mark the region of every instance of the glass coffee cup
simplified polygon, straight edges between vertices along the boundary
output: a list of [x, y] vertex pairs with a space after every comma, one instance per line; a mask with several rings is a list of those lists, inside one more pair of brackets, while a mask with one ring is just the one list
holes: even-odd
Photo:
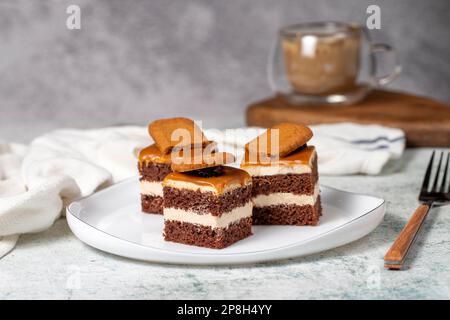
[[[387, 84], [396, 78], [401, 73], [401, 67], [396, 61], [395, 51], [391, 46], [384, 44], [375, 44], [371, 43], [367, 30], [362, 26], [358, 24], [338, 22], [317, 22], [311, 23], [299, 24], [282, 28], [280, 32], [269, 62], [268, 75], [270, 85], [273, 91], [281, 95], [294, 104], [353, 104], [363, 99], [374, 87]], [[395, 61], [393, 71], [386, 75], [379, 76], [380, 67], [378, 54], [387, 55]]]

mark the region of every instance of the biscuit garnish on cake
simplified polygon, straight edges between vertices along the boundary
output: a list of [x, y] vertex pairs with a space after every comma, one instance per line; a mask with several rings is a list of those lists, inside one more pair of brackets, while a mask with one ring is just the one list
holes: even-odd
[[162, 153], [166, 154], [171, 152], [174, 148], [179, 149], [187, 147], [197, 148], [201, 148], [205, 147], [211, 143], [193, 120], [179, 117], [180, 118], [170, 118], [153, 121], [148, 127], [149, 133]]
[[304, 145], [312, 138], [313, 134], [310, 128], [299, 124], [289, 123], [281, 123], [269, 129], [259, 136], [247, 143], [245, 146], [246, 151], [250, 154], [252, 153], [271, 157], [276, 156], [283, 157], [291, 153]]

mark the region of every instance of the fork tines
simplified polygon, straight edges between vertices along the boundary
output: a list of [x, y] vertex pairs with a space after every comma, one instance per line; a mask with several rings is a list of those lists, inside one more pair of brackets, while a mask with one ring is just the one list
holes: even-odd
[[[420, 193], [419, 200], [424, 201], [432, 201], [449, 200], [450, 196], [450, 182], [448, 176], [450, 152], [447, 152], [447, 155], [444, 168], [445, 169], [441, 170], [443, 160], [445, 152], [441, 152], [440, 155], [439, 160], [432, 184], [430, 182], [434, 159], [436, 152], [437, 151], [433, 151], [427, 168]], [[440, 179], [441, 183], [439, 185], [439, 179]]]

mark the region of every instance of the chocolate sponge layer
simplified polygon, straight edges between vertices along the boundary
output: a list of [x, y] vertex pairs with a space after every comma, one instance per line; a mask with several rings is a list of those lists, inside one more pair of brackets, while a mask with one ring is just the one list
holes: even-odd
[[251, 185], [249, 185], [244, 187], [238, 188], [226, 193], [219, 195], [217, 195], [212, 192], [204, 192], [185, 189], [180, 189], [168, 187], [163, 187], [164, 199], [164, 208], [173, 208], [192, 211], [202, 214], [206, 214], [208, 213], [214, 216], [220, 216], [224, 213], [228, 212], [238, 207], [242, 207], [250, 201], [251, 193]]
[[[169, 164], [161, 164], [149, 162], [144, 163], [139, 163], [138, 167], [140, 174], [140, 181], [161, 182], [168, 174], [172, 172]], [[163, 197], [141, 194], [141, 210], [146, 213], [152, 213], [163, 214]]]
[[252, 222], [251, 218], [244, 218], [224, 228], [214, 228], [194, 224], [168, 220], [165, 221], [164, 234], [164, 240], [185, 244], [218, 249], [224, 248], [238, 241], [251, 235], [251, 230]]
[[321, 201], [319, 195], [314, 206], [310, 205], [301, 205], [303, 206], [289, 204], [283, 205], [276, 205], [261, 207], [253, 207], [253, 225], [296, 225], [300, 226], [307, 225], [317, 225], [317, 224], [322, 213]]
[[171, 164], [162, 164], [149, 162], [147, 163], [142, 163], [138, 165], [138, 168], [141, 176], [141, 180], [152, 181], [162, 181], [168, 174], [172, 172], [170, 165]]
[[252, 176], [253, 185], [252, 196], [254, 197], [261, 194], [267, 195], [273, 193], [288, 193], [310, 195], [314, 193], [315, 186], [318, 181], [317, 161], [317, 157], [315, 157], [312, 164], [312, 173], [296, 174], [285, 174], [266, 176]]
[[147, 213], [151, 213], [162, 214], [163, 212], [163, 198], [159, 196], [157, 196], [145, 195], [141, 194], [141, 208], [143, 212]]
[[311, 174], [283, 174], [285, 175], [261, 176], [257, 176], [252, 178], [253, 184], [252, 196], [254, 197], [261, 194], [266, 195], [274, 193], [290, 193], [297, 194], [312, 195], [314, 192], [315, 183], [313, 178]]

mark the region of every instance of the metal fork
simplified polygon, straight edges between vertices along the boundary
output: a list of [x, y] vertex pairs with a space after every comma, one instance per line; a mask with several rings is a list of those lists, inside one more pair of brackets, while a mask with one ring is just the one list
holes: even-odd
[[[429, 211], [434, 204], [445, 204], [450, 201], [450, 179], [446, 177], [449, 169], [449, 163], [450, 151], [447, 154], [444, 170], [441, 169], [444, 152], [441, 152], [435, 176], [431, 187], [430, 179], [435, 155], [435, 151], [433, 151], [425, 175], [419, 196], [419, 201], [422, 203], [416, 210], [393, 244], [384, 256], [384, 263], [385, 268], [398, 270], [402, 269], [409, 251]], [[439, 177], [441, 177], [441, 182], [439, 186]]]

